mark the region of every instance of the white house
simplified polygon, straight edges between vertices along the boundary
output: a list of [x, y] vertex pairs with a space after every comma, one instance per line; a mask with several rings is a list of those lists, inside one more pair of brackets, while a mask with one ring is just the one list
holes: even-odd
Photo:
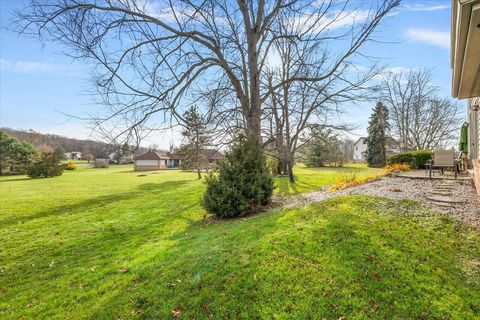
[[[120, 160], [118, 164], [130, 163], [134, 162], [134, 156], [133, 154], [129, 154], [127, 155], [123, 155]], [[113, 152], [108, 155], [108, 160], [111, 161], [118, 161], [118, 157], [116, 152]]]
[[66, 159], [69, 160], [80, 160], [82, 157], [82, 153], [78, 151], [72, 151], [70, 152], [66, 152], [65, 155]]
[[364, 137], [360, 137], [354, 145], [353, 155], [353, 159], [354, 163], [364, 163], [366, 160], [366, 153], [367, 149], [366, 138]]

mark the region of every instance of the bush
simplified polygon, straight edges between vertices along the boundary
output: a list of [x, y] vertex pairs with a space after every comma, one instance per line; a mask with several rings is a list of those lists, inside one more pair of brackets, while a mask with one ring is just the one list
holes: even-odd
[[204, 194], [202, 204], [206, 211], [218, 217], [226, 218], [244, 216], [256, 212], [260, 207], [269, 203], [273, 190], [273, 179], [270, 170], [267, 165], [265, 156], [258, 142], [244, 137], [240, 137], [239, 141], [234, 145], [229, 153], [227, 153], [225, 161], [219, 162], [218, 167], [218, 174], [211, 174], [205, 179], [206, 186], [206, 190]]
[[94, 168], [109, 168], [110, 164], [105, 160], [95, 160], [93, 164]]
[[425, 164], [428, 160], [432, 159], [433, 152], [426, 150], [419, 150], [415, 151], [411, 151], [406, 153], [396, 154], [392, 155], [387, 158], [387, 165], [398, 164], [405, 164], [409, 165], [412, 169], [421, 169], [425, 168]]
[[433, 152], [428, 150], [419, 150], [410, 152], [414, 157], [414, 159], [413, 168], [418, 169], [424, 169], [427, 161], [432, 159], [433, 157]]
[[76, 166], [77, 167], [75, 162], [73, 161], [69, 161], [66, 165], [65, 169], [68, 170], [76, 170]]
[[6, 175], [25, 174], [28, 168], [38, 157], [38, 150], [31, 144], [19, 141], [0, 130], [0, 175], [8, 174]]
[[396, 154], [392, 155], [387, 158], [387, 165], [398, 164], [406, 164], [410, 166], [411, 167], [413, 167], [414, 162], [414, 158], [413, 154], [409, 153], [403, 153], [399, 154]]
[[356, 173], [352, 173], [336, 177], [334, 185], [327, 191], [331, 192], [348, 188], [363, 184], [380, 178], [384, 175], [382, 174], [373, 174], [362, 176], [357, 176]]
[[385, 168], [385, 172], [388, 176], [388, 174], [397, 173], [403, 172], [411, 170], [411, 169], [410, 165], [402, 163], [394, 163], [390, 165], [387, 165]]
[[50, 151], [41, 153], [40, 159], [36, 161], [28, 168], [27, 172], [28, 176], [34, 178], [45, 177], [52, 177], [62, 175], [64, 168], [64, 166], [60, 164], [54, 153]]
[[270, 170], [271, 171], [273, 176], [276, 176], [281, 174], [281, 168], [280, 161], [276, 158], [271, 156], [267, 156], [266, 161], [267, 161], [267, 165]]

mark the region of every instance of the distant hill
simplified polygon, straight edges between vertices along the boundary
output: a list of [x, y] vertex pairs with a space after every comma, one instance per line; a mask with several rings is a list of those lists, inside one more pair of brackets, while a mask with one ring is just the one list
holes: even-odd
[[44, 134], [36, 132], [32, 130], [17, 130], [9, 128], [0, 128], [7, 134], [16, 138], [16, 139], [30, 143], [40, 148], [51, 148], [53, 149], [59, 147], [63, 148], [66, 152], [79, 151], [84, 155], [88, 153], [92, 154], [96, 158], [102, 158], [107, 157], [110, 153], [114, 151], [114, 147], [112, 145], [102, 142], [90, 140], [83, 140], [65, 137], [53, 134]]

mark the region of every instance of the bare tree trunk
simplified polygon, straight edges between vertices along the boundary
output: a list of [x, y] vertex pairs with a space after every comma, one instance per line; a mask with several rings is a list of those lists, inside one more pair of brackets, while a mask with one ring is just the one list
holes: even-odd
[[293, 161], [289, 161], [288, 166], [288, 172], [289, 180], [291, 183], [295, 183], [295, 178], [293, 172]]

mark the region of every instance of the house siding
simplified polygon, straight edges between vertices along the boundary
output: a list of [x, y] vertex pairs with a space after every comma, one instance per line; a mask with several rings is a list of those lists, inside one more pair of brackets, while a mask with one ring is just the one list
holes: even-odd
[[[468, 108], [468, 116], [469, 130], [468, 139], [469, 151], [469, 155], [472, 160], [480, 158], [480, 114], [479, 116], [480, 111], [473, 111]], [[480, 97], [476, 97], [478, 98], [473, 98], [468, 100], [468, 106], [473, 105], [480, 105]]]
[[[480, 196], [480, 111], [473, 111], [468, 108], [468, 113], [469, 131], [468, 138], [469, 152], [469, 156], [472, 161], [473, 167], [473, 177], [477, 192]], [[476, 97], [468, 100], [468, 106], [475, 105], [480, 105], [480, 97]]]
[[365, 161], [365, 153], [367, 150], [367, 144], [364, 142], [366, 141], [365, 138], [361, 138], [355, 143], [354, 148], [354, 152], [353, 157], [354, 163], [364, 163]]
[[135, 160], [134, 169], [136, 171], [147, 171], [158, 170], [167, 168], [166, 164], [165, 166], [165, 161], [166, 160], [163, 159], [159, 160]]

